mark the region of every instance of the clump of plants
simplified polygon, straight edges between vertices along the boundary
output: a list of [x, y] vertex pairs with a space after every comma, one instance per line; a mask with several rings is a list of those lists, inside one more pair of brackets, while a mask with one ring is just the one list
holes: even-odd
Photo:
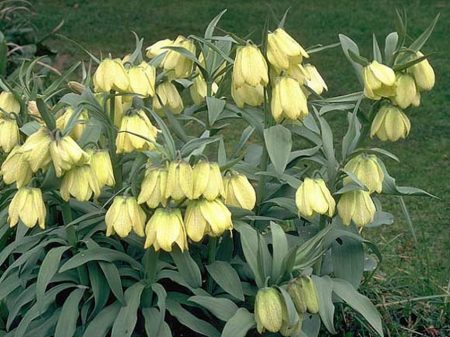
[[[230, 337], [259, 335], [276, 336], [318, 336], [321, 325], [334, 334], [334, 309], [346, 304], [362, 317], [367, 331], [383, 336], [382, 320], [374, 305], [357, 290], [363, 278], [371, 276], [381, 258], [376, 246], [363, 236], [372, 227], [392, 223], [393, 216], [381, 209], [382, 195], [425, 195], [423, 190], [397, 185], [386, 169], [383, 160], [399, 161], [393, 153], [370, 145], [369, 137], [394, 142], [407, 137], [411, 128], [406, 108], [417, 105], [434, 84], [435, 75], [423, 48], [437, 19], [412, 43], [407, 37], [405, 24], [399, 16], [401, 31], [386, 36], [383, 52], [374, 36], [372, 56], [364, 57], [350, 38], [340, 34], [340, 44], [361, 83], [361, 91], [335, 97], [325, 97], [328, 87], [314, 63], [314, 53], [337, 45], [305, 47], [284, 29], [284, 21], [266, 27], [261, 44], [215, 28], [224, 12], [210, 22], [203, 36], [182, 36], [158, 41], [144, 50], [142, 39], [136, 38], [136, 50], [120, 58], [91, 56], [95, 67], [77, 64], [48, 86], [33, 72], [37, 60], [0, 82], [0, 139], [1, 159], [0, 222], [0, 267], [1, 329], [9, 336], [113, 336], [166, 336], [197, 335]], [[333, 110], [347, 115], [348, 128], [342, 140], [335, 140], [326, 115]], [[66, 79], [79, 67], [83, 78], [68, 83]]]

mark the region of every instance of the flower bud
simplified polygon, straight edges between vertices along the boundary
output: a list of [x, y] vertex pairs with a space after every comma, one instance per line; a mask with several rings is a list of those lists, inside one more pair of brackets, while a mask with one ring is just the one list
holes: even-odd
[[6, 91], [4, 91], [0, 93], [0, 113], [2, 112], [7, 113], [11, 113], [18, 114], [20, 111], [20, 103], [15, 97], [13, 93]]
[[309, 56], [299, 43], [294, 40], [285, 30], [281, 28], [277, 28], [274, 32], [269, 33], [268, 36], [267, 56], [270, 63], [275, 67], [279, 69], [286, 70], [293, 64], [298, 64], [302, 62], [303, 57], [308, 58]]
[[169, 81], [165, 81], [157, 86], [156, 91], [156, 95], [154, 96], [152, 101], [155, 112], [162, 114], [164, 111], [164, 109], [168, 109], [170, 111], [175, 114], [179, 114], [183, 111], [184, 107], [182, 99], [174, 84]]
[[251, 210], [255, 207], [256, 199], [256, 193], [253, 187], [246, 176], [238, 173], [233, 173], [228, 175], [223, 178], [224, 184], [224, 189], [225, 193], [224, 198], [225, 204], [229, 206], [238, 207], [244, 209]]
[[375, 215], [376, 209], [369, 192], [361, 190], [354, 190], [343, 193], [337, 205], [338, 213], [342, 220], [345, 225], [350, 225], [352, 220], [357, 226], [362, 227], [368, 224], [373, 221]]
[[317, 214], [325, 214], [332, 218], [335, 211], [335, 202], [323, 179], [317, 179], [305, 178], [303, 182], [297, 190], [295, 200], [296, 200], [296, 204], [300, 214], [305, 217], [311, 217]]
[[322, 94], [324, 90], [327, 92], [328, 88], [325, 82], [318, 71], [316, 67], [310, 64], [306, 64], [305, 63], [304, 68], [307, 74], [305, 81], [306, 86], [307, 86], [318, 95]]
[[145, 247], [146, 248], [153, 246], [156, 252], [161, 249], [171, 253], [173, 244], [176, 244], [183, 251], [188, 249], [186, 234], [180, 209], [169, 209], [158, 208], [148, 222], [145, 229], [146, 236]]
[[5, 153], [9, 153], [15, 146], [19, 144], [20, 140], [20, 134], [18, 125], [16, 120], [5, 116], [5, 118], [0, 118], [0, 147]]
[[140, 151], [153, 150], [155, 147], [154, 143], [156, 140], [158, 130], [151, 122], [143, 110], [140, 110], [135, 113], [123, 117], [122, 119], [120, 128], [116, 138], [116, 149], [117, 153], [129, 153], [135, 151]]
[[203, 197], [209, 200], [213, 200], [219, 197], [224, 195], [224, 189], [222, 177], [218, 163], [210, 163], [206, 161], [200, 161], [193, 167], [193, 199], [197, 199]]
[[375, 117], [372, 123], [370, 135], [372, 138], [376, 135], [380, 140], [385, 141], [389, 140], [394, 142], [401, 138], [406, 138], [410, 131], [411, 125], [409, 120], [402, 110], [397, 107], [390, 105], [385, 105], [380, 108]]
[[45, 127], [41, 127], [40, 129], [28, 137], [25, 142], [21, 148], [23, 153], [31, 168], [33, 172], [37, 172], [40, 169], [46, 168], [50, 164], [51, 160], [50, 151], [50, 145], [53, 140], [49, 130]]
[[243, 47], [238, 47], [233, 68], [232, 79], [232, 84], [235, 88], [239, 88], [244, 85], [248, 85], [252, 87], [265, 86], [269, 83], [267, 64], [260, 50], [254, 44], [248, 44]]
[[82, 165], [88, 163], [90, 158], [88, 154], [80, 148], [80, 146], [69, 136], [63, 136], [62, 138], [52, 141], [50, 145], [50, 155], [54, 165], [55, 171], [57, 177], [61, 177], [65, 171], [70, 170], [73, 166]]
[[171, 46], [173, 45], [173, 41], [169, 39], [164, 39], [159, 41], [158, 41], [152, 45], [146, 48], [146, 56], [151, 59], [163, 53], [163, 52], [167, 52], [170, 50], [168, 49], [164, 49], [164, 47]]
[[116, 196], [113, 201], [105, 216], [105, 221], [107, 230], [105, 235], [110, 236], [116, 233], [122, 238], [127, 237], [132, 230], [139, 236], [142, 237], [145, 235], [144, 230], [146, 215], [143, 209], [138, 204], [134, 197], [124, 196]]
[[279, 77], [275, 80], [275, 84], [272, 93], [271, 108], [274, 119], [278, 122], [282, 121], [285, 118], [291, 120], [303, 120], [308, 114], [307, 100], [298, 82], [292, 78], [286, 77]]
[[319, 306], [317, 290], [315, 285], [311, 277], [307, 276], [302, 276], [298, 278], [296, 283], [299, 291], [301, 292], [301, 296], [303, 300], [308, 312], [312, 314], [315, 314], [319, 312]]
[[293, 302], [297, 312], [299, 315], [305, 313], [307, 310], [307, 308], [305, 300], [303, 296], [302, 284], [299, 277], [290, 282], [287, 287], [287, 291], [291, 298]]
[[193, 199], [193, 171], [191, 166], [187, 162], [183, 161], [176, 162], [170, 162], [168, 170], [167, 183], [165, 193], [165, 199], [171, 198], [174, 200], [181, 200], [185, 198], [189, 199]]
[[129, 85], [128, 91], [139, 95], [145, 97], [154, 96], [155, 92], [155, 87], [156, 71], [154, 67], [150, 65], [143, 61], [139, 66], [133, 66], [128, 69]]
[[[181, 53], [175, 50], [167, 49], [168, 51], [163, 60], [161, 65], [168, 74], [169, 77], [173, 79], [185, 78], [190, 76], [192, 72], [193, 68], [193, 61], [185, 56]], [[195, 45], [193, 41], [184, 37], [180, 35], [176, 39], [171, 46], [183, 48], [190, 52], [194, 55], [196, 50]]]
[[32, 172], [30, 166], [23, 153], [21, 147], [17, 146], [11, 151], [3, 163], [2, 162], [0, 173], [3, 177], [3, 181], [7, 184], [11, 184], [15, 182], [17, 187], [19, 189], [27, 184], [31, 181], [32, 176]]
[[90, 165], [93, 171], [98, 183], [100, 191], [104, 186], [109, 186], [111, 187], [115, 185], [115, 179], [112, 165], [109, 153], [105, 150], [95, 151], [91, 151], [87, 152], [90, 154]]
[[363, 67], [364, 92], [365, 96], [369, 98], [374, 100], [378, 100], [382, 97], [389, 97], [395, 95], [395, 74], [393, 70], [389, 67], [378, 62], [374, 60], [367, 66]]
[[239, 87], [235, 86], [232, 82], [231, 90], [231, 94], [233, 99], [238, 107], [242, 108], [246, 104], [253, 106], [260, 106], [264, 101], [264, 88], [261, 84], [254, 87], [249, 85], [245, 84]]
[[189, 202], [185, 214], [185, 224], [188, 237], [195, 242], [199, 242], [207, 234], [214, 237], [222, 235], [227, 230], [232, 230], [233, 226], [230, 212], [219, 199], [212, 201], [202, 199], [200, 200], [194, 200]]
[[74, 93], [81, 94], [85, 91], [86, 87], [82, 84], [78, 82], [74, 81], [69, 81], [67, 84], [68, 86]]
[[[382, 185], [384, 177], [384, 174], [381, 168], [375, 155], [362, 154], [352, 158], [347, 164], [343, 167], [348, 171], [352, 173], [357, 177], [359, 181], [365, 185], [371, 194], [372, 192], [382, 193]], [[344, 180], [344, 184], [348, 184], [352, 181], [350, 177], [346, 177]]]
[[[80, 139], [86, 127], [86, 123], [89, 117], [87, 111], [83, 110], [79, 115], [69, 135], [76, 140]], [[56, 125], [58, 129], [63, 130], [66, 128], [74, 113], [74, 109], [70, 107], [66, 109], [63, 115], [60, 116], [56, 121]]]
[[93, 194], [97, 198], [100, 194], [100, 188], [99, 183], [93, 170], [89, 164], [86, 164], [78, 166], [74, 166], [64, 174], [61, 184], [60, 189], [61, 197], [66, 201], [70, 200], [70, 196], [73, 196], [78, 201], [82, 202], [90, 200]]
[[141, 191], [138, 197], [138, 204], [146, 203], [151, 208], [156, 208], [161, 204], [166, 207], [167, 199], [165, 196], [166, 187], [167, 183], [167, 168], [151, 168], [146, 171], [144, 179], [141, 186]]
[[397, 74], [396, 78], [395, 91], [395, 96], [392, 97], [392, 101], [396, 104], [401, 108], [404, 109], [408, 107], [416, 101], [418, 92], [415, 82], [412, 76], [405, 74]]
[[[408, 69], [408, 72], [412, 74], [417, 85], [420, 90], [425, 90], [427, 91], [432, 89], [435, 83], [435, 73], [428, 60], [425, 59], [420, 62], [415, 64]], [[424, 56], [420, 51], [415, 54], [417, 58]]]
[[258, 290], [255, 301], [254, 308], [254, 313], [257, 326], [257, 330], [260, 334], [267, 330], [267, 331], [272, 332], [277, 332], [282, 328], [283, 310], [284, 302], [279, 291], [274, 288], [267, 287]]
[[125, 69], [120, 59], [110, 59], [108, 58], [101, 61], [93, 77], [94, 87], [96, 92], [109, 92], [113, 90], [120, 92], [127, 92], [129, 85], [129, 80]]
[[40, 114], [39, 109], [38, 109], [36, 101], [32, 100], [30, 100], [27, 106], [28, 114], [34, 117], [40, 121], [42, 118]]
[[32, 229], [38, 222], [40, 228], [44, 229], [45, 227], [46, 209], [44, 204], [41, 190], [37, 188], [21, 187], [17, 192], [9, 205], [8, 214], [8, 222], [11, 227], [15, 227], [20, 219], [24, 225]]

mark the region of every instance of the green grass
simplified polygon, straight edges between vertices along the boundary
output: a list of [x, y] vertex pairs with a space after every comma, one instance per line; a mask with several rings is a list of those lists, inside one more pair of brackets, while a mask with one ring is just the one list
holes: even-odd
[[[416, 38], [438, 12], [442, 17], [425, 49], [425, 53], [436, 52], [430, 59], [437, 75], [437, 83], [432, 92], [423, 94], [423, 104], [418, 108], [407, 110], [413, 126], [408, 140], [390, 144], [372, 143], [384, 147], [398, 155], [402, 163], [386, 162], [389, 170], [399, 184], [420, 187], [439, 197], [440, 199], [411, 197], [406, 198], [418, 240], [416, 245], [395, 198], [385, 198], [384, 205], [396, 215], [395, 224], [374, 230], [366, 230], [363, 234], [379, 244], [385, 258], [375, 278], [366, 286], [366, 290], [379, 303], [388, 305], [383, 311], [391, 336], [430, 335], [435, 327], [441, 336], [450, 335], [449, 306], [444, 306], [442, 298], [426, 299], [409, 303], [397, 301], [424, 296], [441, 295], [448, 290], [450, 270], [449, 256], [450, 246], [450, 166], [449, 162], [450, 138], [450, 115], [448, 105], [450, 94], [450, 74], [448, 53], [450, 53], [450, 3], [444, 0], [387, 1], [324, 0], [304, 1], [213, 1], [143, 1], [129, 0], [89, 1], [36, 0], [34, 22], [39, 29], [50, 31], [62, 18], [66, 21], [61, 33], [77, 41], [92, 52], [120, 56], [133, 50], [134, 38], [130, 32], [134, 31], [145, 38], [145, 46], [164, 37], [174, 38], [178, 34], [201, 34], [209, 21], [224, 8], [229, 8], [220, 24], [221, 28], [244, 36], [252, 32], [251, 38], [258, 40], [266, 17], [272, 12], [279, 18], [287, 7], [292, 7], [285, 27], [304, 45], [337, 43], [337, 33], [344, 33], [356, 41], [362, 49], [362, 54], [370, 57], [372, 32], [376, 32], [379, 39], [395, 29], [395, 8], [405, 7], [409, 16], [409, 33]], [[313, 56], [311, 61], [318, 66], [330, 89], [329, 95], [347, 93], [358, 88], [353, 72], [338, 47]], [[61, 40], [53, 40], [48, 43], [61, 54], [60, 65], [73, 57], [87, 57], [77, 47]], [[342, 116], [332, 116], [332, 122], [338, 134], [342, 134]]]

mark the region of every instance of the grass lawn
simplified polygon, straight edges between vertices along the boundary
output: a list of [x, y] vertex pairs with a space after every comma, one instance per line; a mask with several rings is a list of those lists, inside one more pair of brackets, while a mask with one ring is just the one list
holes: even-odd
[[[448, 105], [450, 98], [450, 25], [450, 2], [444, 0], [378, 1], [347, 0], [259, 1], [225, 1], [109, 0], [105, 1], [83, 0], [33, 0], [37, 14], [33, 19], [37, 27], [48, 31], [64, 18], [65, 23], [61, 33], [77, 41], [95, 54], [110, 53], [116, 57], [134, 50], [134, 38], [130, 32], [134, 31], [145, 38], [145, 46], [164, 37], [175, 38], [177, 34], [201, 34], [209, 21], [224, 8], [229, 8], [219, 26], [243, 36], [252, 33], [251, 37], [258, 41], [266, 16], [273, 12], [279, 19], [287, 7], [292, 7], [285, 27], [304, 45], [337, 43], [337, 33], [344, 33], [356, 41], [362, 49], [362, 54], [371, 57], [372, 32], [377, 32], [380, 41], [395, 28], [395, 8], [405, 7], [409, 16], [409, 34], [416, 38], [438, 12], [441, 18], [429, 42], [424, 49], [425, 53], [436, 52], [430, 59], [437, 75], [437, 83], [432, 92], [423, 94], [423, 104], [418, 108], [407, 110], [413, 126], [408, 140], [390, 144], [379, 144], [398, 155], [402, 163], [386, 162], [388, 168], [399, 184], [423, 188], [441, 199], [406, 197], [418, 240], [416, 245], [407, 223], [403, 218], [397, 199], [387, 198], [384, 206], [395, 213], [397, 219], [393, 225], [374, 230], [366, 230], [364, 234], [380, 245], [385, 259], [375, 278], [366, 286], [366, 290], [380, 304], [392, 336], [450, 336], [450, 306], [441, 298], [416, 299], [425, 296], [441, 295], [449, 291], [450, 267], [450, 113]], [[352, 70], [338, 47], [313, 56], [312, 61], [319, 69], [331, 89], [328, 95], [347, 93], [359, 89]], [[62, 40], [54, 40], [48, 43], [61, 54], [87, 58], [78, 48]], [[336, 112], [332, 122], [338, 134], [342, 134], [342, 117]], [[414, 302], [402, 301], [415, 298]]]

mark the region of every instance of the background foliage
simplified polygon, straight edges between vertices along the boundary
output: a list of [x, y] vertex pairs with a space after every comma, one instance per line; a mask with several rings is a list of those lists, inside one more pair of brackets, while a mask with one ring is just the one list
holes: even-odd
[[[432, 336], [434, 326], [445, 337], [448, 326], [448, 308], [440, 297], [409, 303], [390, 304], [410, 298], [438, 295], [447, 291], [450, 269], [447, 252], [450, 248], [448, 235], [450, 214], [449, 206], [450, 192], [448, 174], [450, 168], [447, 150], [450, 146], [448, 132], [450, 125], [449, 113], [444, 104], [449, 101], [450, 76], [447, 52], [450, 48], [448, 20], [450, 16], [450, 6], [444, 1], [340, 1], [337, 8], [335, 2], [325, 0], [296, 2], [288, 1], [276, 1], [267, 6], [255, 1], [240, 2], [228, 0], [226, 4], [204, 1], [193, 1], [188, 3], [180, 1], [127, 1], [126, 8], [121, 0], [103, 2], [87, 1], [46, 1], [33, 1], [37, 13], [32, 20], [39, 30], [50, 31], [64, 18], [65, 24], [60, 33], [76, 40], [91, 51], [108, 50], [117, 55], [133, 48], [134, 40], [130, 33], [131, 29], [146, 38], [146, 45], [163, 36], [174, 37], [181, 32], [201, 33], [206, 23], [224, 7], [228, 8], [228, 12], [221, 22], [221, 27], [242, 34], [253, 31], [256, 39], [271, 8], [279, 18], [286, 7], [291, 6], [287, 29], [306, 46], [317, 42], [328, 44], [338, 41], [336, 32], [341, 32], [351, 37], [361, 46], [364, 54], [369, 54], [372, 30], [379, 32], [380, 37], [390, 31], [395, 18], [394, 7], [405, 7], [409, 16], [411, 34], [416, 36], [437, 12], [441, 12], [441, 20], [427, 46], [427, 53], [438, 49], [442, 52], [431, 57], [437, 76], [437, 84], [420, 108], [411, 109], [411, 118], [414, 122], [411, 134], [407, 142], [400, 142], [386, 148], [399, 156], [402, 165], [388, 167], [401, 185], [409, 185], [424, 188], [442, 199], [436, 201], [425, 198], [407, 198], [418, 241], [417, 245], [406, 221], [402, 221], [401, 212], [396, 201], [385, 205], [386, 209], [394, 211], [397, 221], [391, 226], [371, 231], [372, 240], [380, 242], [385, 260], [374, 281], [367, 285], [367, 292], [379, 303], [386, 303], [386, 321], [391, 323], [394, 336], [402, 334], [409, 335], [411, 330]], [[340, 49], [336, 48], [314, 55], [314, 60], [330, 88], [330, 96], [350, 91], [356, 83], [350, 66], [343, 56]], [[63, 68], [66, 61], [72, 56], [85, 57], [77, 47], [61, 39], [48, 42], [60, 52], [59, 66]], [[335, 113], [333, 125], [337, 137], [344, 132], [344, 117]]]

